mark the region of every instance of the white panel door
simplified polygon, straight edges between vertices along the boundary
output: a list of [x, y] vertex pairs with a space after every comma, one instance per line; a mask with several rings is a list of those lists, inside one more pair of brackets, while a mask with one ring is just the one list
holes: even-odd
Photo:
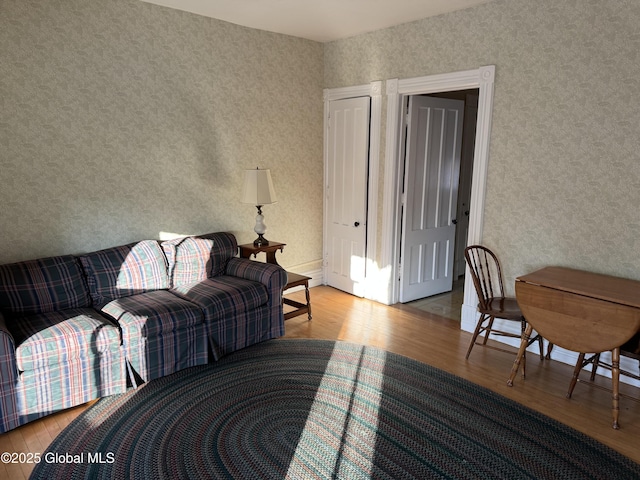
[[454, 223], [456, 216], [464, 105], [463, 101], [412, 95], [409, 102], [405, 168], [401, 256], [400, 301], [406, 302], [452, 290], [456, 227]]
[[327, 284], [331, 286], [358, 296], [364, 296], [364, 284], [366, 269], [366, 247], [367, 191], [369, 147], [370, 97], [360, 97], [343, 100], [331, 101], [329, 105], [327, 177], [326, 181], [327, 195], [327, 255], [326, 262]]

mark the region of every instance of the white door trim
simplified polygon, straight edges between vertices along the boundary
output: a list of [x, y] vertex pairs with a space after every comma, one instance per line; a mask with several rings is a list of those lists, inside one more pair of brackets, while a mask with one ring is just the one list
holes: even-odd
[[382, 107], [382, 81], [376, 81], [369, 84], [324, 90], [324, 124], [323, 128], [324, 136], [324, 152], [323, 156], [324, 166], [323, 203], [324, 207], [323, 220], [323, 260], [322, 264], [323, 276], [323, 285], [327, 284], [327, 207], [328, 159], [328, 117], [330, 101], [367, 96], [371, 98], [371, 114], [369, 138], [369, 152], [367, 208], [367, 219], [366, 230], [367, 238], [366, 259], [365, 298], [371, 298], [371, 292], [372, 278], [370, 274], [373, 270], [377, 248], [378, 198], [380, 134]]
[[[487, 170], [488, 166], [495, 72], [495, 65], [489, 65], [473, 70], [406, 79], [390, 79], [386, 81], [387, 92], [387, 117], [384, 186], [384, 196], [382, 226], [381, 267], [389, 272], [388, 279], [387, 297], [377, 299], [388, 304], [398, 303], [399, 287], [399, 273], [398, 262], [399, 256], [401, 175], [400, 174], [402, 154], [402, 109], [404, 97], [410, 95], [462, 90], [479, 88], [477, 128], [472, 181], [470, 216], [468, 244], [479, 243], [482, 237]], [[469, 275], [466, 275], [462, 313], [462, 328], [469, 331], [475, 328], [477, 309], [477, 298]]]

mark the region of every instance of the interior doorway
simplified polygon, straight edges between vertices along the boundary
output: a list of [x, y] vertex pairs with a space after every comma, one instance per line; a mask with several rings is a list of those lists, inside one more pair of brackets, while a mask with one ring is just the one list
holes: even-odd
[[363, 286], [366, 273], [366, 254], [367, 188], [369, 155], [370, 98], [365, 96], [332, 101], [329, 106], [328, 129], [328, 150], [325, 179], [327, 244], [326, 267], [328, 285], [354, 295], [364, 296]]
[[[380, 134], [382, 103], [382, 82], [377, 81], [364, 85], [324, 90], [324, 183], [323, 246], [323, 284], [328, 284], [358, 296], [371, 297], [372, 285], [376, 285], [374, 272], [375, 254], [377, 247], [376, 236], [378, 217], [377, 213], [378, 197]], [[334, 171], [334, 148], [351, 145], [360, 144], [362, 148], [356, 156], [368, 159], [365, 166], [356, 172], [352, 170], [340, 172]], [[337, 195], [336, 185], [346, 195], [352, 194], [353, 190], [340, 179], [357, 178], [362, 183], [358, 186], [357, 217], [351, 211], [336, 213], [336, 207], [345, 207], [344, 196]], [[338, 217], [346, 229], [359, 235], [357, 252], [350, 248], [354, 243], [347, 233], [334, 235], [336, 231], [333, 225]], [[332, 132], [346, 127], [344, 138], [349, 138], [348, 132], [353, 128], [361, 133], [357, 142], [335, 141]], [[366, 110], [358, 105], [362, 101], [366, 106], [368, 113], [353, 116], [357, 110]], [[344, 237], [345, 241], [340, 240], [341, 247], [336, 248], [335, 238]], [[351, 165], [351, 161], [341, 161], [341, 168]], [[339, 122], [342, 126], [336, 124], [337, 118], [342, 116], [343, 121]], [[362, 124], [356, 129], [356, 116]], [[343, 160], [352, 156], [353, 149], [346, 149], [351, 151]], [[353, 101], [356, 105], [350, 106]]]
[[[400, 268], [398, 263], [400, 243], [400, 196], [402, 177], [401, 145], [402, 133], [402, 120], [404, 99], [410, 95], [450, 92], [472, 89], [478, 89], [478, 105], [469, 219], [469, 228], [467, 238], [468, 243], [480, 243], [482, 239], [489, 156], [495, 75], [495, 65], [486, 65], [477, 69], [403, 79], [390, 79], [386, 81], [387, 99], [387, 120], [385, 154], [384, 194], [384, 200], [382, 220], [382, 236], [380, 268], [388, 281], [385, 303], [392, 304], [399, 302], [399, 274]], [[473, 332], [477, 319], [477, 298], [472, 282], [466, 275], [464, 285], [464, 300], [461, 317], [461, 329]]]
[[[464, 254], [468, 236], [473, 165], [477, 117], [478, 89], [464, 90], [406, 97], [406, 115], [404, 119], [402, 146], [404, 145], [403, 189], [401, 193], [400, 272], [400, 302], [429, 307], [434, 306], [436, 310], [446, 312], [449, 319], [451, 309], [458, 311], [452, 317], [459, 319], [463, 300], [464, 275], [466, 270]], [[423, 115], [416, 115], [416, 104], [422, 105]], [[452, 295], [441, 295], [450, 291]], [[438, 235], [439, 230], [447, 233]]]

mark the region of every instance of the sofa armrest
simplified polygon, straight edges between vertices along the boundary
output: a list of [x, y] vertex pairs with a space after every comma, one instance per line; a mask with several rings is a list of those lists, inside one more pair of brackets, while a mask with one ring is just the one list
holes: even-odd
[[269, 293], [269, 304], [274, 305], [278, 305], [282, 303], [282, 293], [287, 283], [287, 273], [283, 268], [278, 265], [268, 263], [264, 263], [243, 258], [235, 257], [229, 260], [226, 269], [225, 274], [234, 276], [261, 283], [265, 285]]
[[0, 313], [0, 384], [4, 384], [13, 381], [17, 378], [19, 373], [17, 369], [16, 358], [16, 351], [15, 340], [6, 325], [4, 316]]

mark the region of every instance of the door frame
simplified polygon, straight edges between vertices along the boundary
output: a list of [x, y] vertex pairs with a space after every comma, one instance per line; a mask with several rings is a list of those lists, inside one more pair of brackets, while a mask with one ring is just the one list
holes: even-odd
[[322, 263], [323, 285], [327, 285], [328, 247], [327, 239], [328, 225], [327, 211], [328, 195], [327, 191], [328, 175], [329, 135], [328, 137], [329, 103], [333, 101], [359, 97], [370, 97], [371, 101], [370, 115], [367, 199], [366, 244], [364, 298], [370, 298], [371, 279], [377, 248], [378, 201], [378, 191], [380, 156], [380, 132], [382, 109], [382, 81], [375, 81], [368, 84], [323, 90], [324, 107], [323, 126], [323, 172], [323, 258]]
[[[390, 79], [386, 81], [387, 111], [384, 188], [381, 249], [381, 264], [388, 272], [387, 298], [379, 298], [383, 303], [394, 304], [398, 302], [399, 292], [399, 260], [401, 217], [400, 213], [402, 189], [401, 173], [403, 158], [402, 132], [404, 99], [410, 95], [415, 95], [471, 89], [479, 89], [478, 111], [472, 180], [471, 201], [468, 244], [479, 243], [482, 238], [487, 173], [488, 167], [495, 73], [495, 65], [489, 65], [472, 70], [404, 79]], [[462, 309], [462, 329], [472, 331], [475, 327], [477, 312], [477, 297], [469, 274], [465, 275], [464, 302]]]
[[[459, 179], [458, 202], [458, 226], [464, 226], [464, 235], [456, 233], [456, 259], [454, 269], [456, 276], [464, 275], [466, 270], [466, 262], [464, 258], [464, 250], [467, 245], [468, 233], [469, 213], [465, 214], [464, 211], [469, 209], [471, 193], [470, 189], [472, 185], [473, 151], [465, 148], [470, 142], [475, 146], [475, 130], [477, 122], [477, 114], [478, 94], [467, 93], [465, 96], [465, 115], [463, 132], [461, 166]], [[465, 201], [466, 207], [463, 206], [461, 200]], [[471, 116], [470, 109], [473, 113]]]

